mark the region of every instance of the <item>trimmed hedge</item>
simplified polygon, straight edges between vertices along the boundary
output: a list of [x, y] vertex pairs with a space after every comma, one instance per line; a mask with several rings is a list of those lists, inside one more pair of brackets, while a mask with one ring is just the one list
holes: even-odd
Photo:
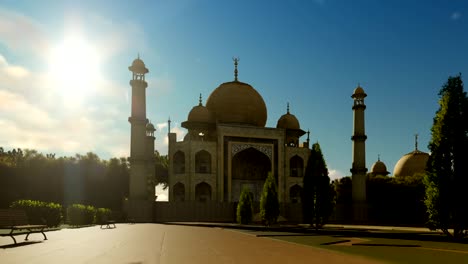
[[81, 225], [90, 225], [94, 223], [94, 220], [96, 211], [95, 207], [89, 205], [77, 204], [73, 204], [67, 207], [67, 219], [69, 224], [74, 226]]
[[59, 204], [51, 202], [46, 202], [34, 200], [20, 200], [13, 202], [10, 206], [10, 208], [17, 209], [21, 209], [25, 211], [27, 215], [29, 224], [45, 224], [49, 227], [56, 227], [60, 225], [62, 221], [63, 217], [62, 212], [62, 206]]
[[107, 220], [111, 220], [112, 218], [112, 212], [110, 209], [106, 208], [98, 208], [97, 210], [96, 208], [95, 223], [98, 224], [102, 224], [106, 222]]

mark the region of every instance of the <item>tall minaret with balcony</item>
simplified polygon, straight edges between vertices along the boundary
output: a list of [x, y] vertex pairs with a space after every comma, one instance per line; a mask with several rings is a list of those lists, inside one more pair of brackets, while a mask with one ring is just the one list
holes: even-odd
[[354, 114], [353, 122], [353, 135], [351, 139], [353, 143], [352, 146], [353, 151], [351, 172], [352, 174], [352, 192], [354, 221], [358, 222], [365, 221], [367, 217], [366, 188], [366, 175], [367, 171], [365, 157], [366, 157], [365, 148], [365, 142], [367, 138], [365, 131], [365, 122], [364, 113], [366, 106], [364, 103], [364, 99], [367, 95], [359, 84], [351, 97], [353, 98], [354, 102], [352, 109]]
[[148, 200], [148, 192], [147, 188], [148, 174], [148, 150], [147, 127], [148, 121], [146, 117], [146, 93], [147, 83], [145, 80], [145, 74], [149, 72], [144, 63], [138, 56], [128, 68], [132, 73], [132, 79], [129, 81], [132, 88], [131, 115], [128, 119], [131, 125], [130, 159], [130, 183], [129, 194], [131, 203], [130, 207], [138, 207], [133, 201], [139, 201]]

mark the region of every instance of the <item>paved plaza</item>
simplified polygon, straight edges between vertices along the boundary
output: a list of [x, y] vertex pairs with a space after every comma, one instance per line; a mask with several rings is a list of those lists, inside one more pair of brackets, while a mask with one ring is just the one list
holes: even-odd
[[[153, 224], [118, 224], [116, 229], [101, 229], [97, 226], [73, 229], [64, 229], [47, 233], [49, 240], [42, 241], [42, 234], [31, 234], [30, 240], [36, 242], [10, 247], [13, 242], [10, 237], [0, 237], [0, 263], [4, 264], [11, 263], [156, 263], [250, 263], [323, 263], [331, 264], [336, 263], [379, 263], [363, 257], [345, 254], [307, 246], [261, 237], [256, 237], [242, 232], [219, 228]], [[19, 242], [24, 239], [24, 235], [17, 236]]]

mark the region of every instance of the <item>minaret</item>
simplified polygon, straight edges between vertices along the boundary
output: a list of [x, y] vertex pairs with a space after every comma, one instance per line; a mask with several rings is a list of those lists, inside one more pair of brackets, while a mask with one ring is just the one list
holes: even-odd
[[147, 188], [148, 174], [147, 168], [148, 152], [146, 128], [148, 121], [146, 117], [146, 93], [147, 83], [145, 80], [145, 74], [149, 72], [144, 63], [138, 56], [128, 68], [132, 73], [132, 78], [130, 82], [132, 89], [131, 116], [128, 119], [131, 125], [130, 161], [130, 179], [129, 198], [130, 202], [129, 207], [129, 216], [136, 221], [150, 221], [150, 219], [146, 219], [145, 204], [148, 199], [148, 192]]
[[353, 135], [351, 139], [353, 143], [352, 148], [353, 148], [352, 165], [351, 171], [352, 175], [352, 195], [353, 203], [354, 221], [359, 222], [365, 221], [367, 217], [366, 188], [366, 175], [367, 171], [365, 157], [366, 157], [365, 148], [365, 142], [367, 138], [365, 131], [365, 122], [364, 113], [366, 106], [364, 103], [364, 99], [367, 95], [359, 84], [351, 97], [353, 98], [354, 102], [352, 109], [354, 114]]

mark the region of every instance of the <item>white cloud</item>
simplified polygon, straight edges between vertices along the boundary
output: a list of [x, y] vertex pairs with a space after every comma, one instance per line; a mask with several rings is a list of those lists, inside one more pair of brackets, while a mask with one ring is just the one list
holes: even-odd
[[329, 173], [330, 181], [331, 181], [345, 177], [344, 173], [341, 172], [341, 171], [334, 169], [329, 169]]
[[461, 18], [461, 13], [459, 12], [453, 12], [451, 15], [451, 19], [453, 20], [457, 20]]
[[41, 24], [34, 20], [22, 14], [13, 11], [0, 8], [0, 42], [6, 45], [10, 49], [17, 52], [32, 51], [35, 55], [40, 55], [49, 49], [49, 42], [46, 37]]

